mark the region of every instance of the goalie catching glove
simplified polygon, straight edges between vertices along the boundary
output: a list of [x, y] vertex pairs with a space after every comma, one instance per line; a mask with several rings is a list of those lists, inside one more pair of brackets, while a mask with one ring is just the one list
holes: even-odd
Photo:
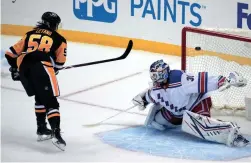
[[231, 87], [231, 86], [238, 87], [245, 87], [247, 84], [247, 80], [239, 73], [235, 72], [231, 72], [227, 78], [226, 77], [225, 82], [219, 89], [219, 91], [223, 91]]

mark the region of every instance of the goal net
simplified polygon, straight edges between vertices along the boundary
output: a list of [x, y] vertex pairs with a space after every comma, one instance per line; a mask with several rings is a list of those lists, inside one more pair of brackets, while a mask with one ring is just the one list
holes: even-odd
[[212, 114], [217, 115], [236, 115], [245, 116], [245, 97], [251, 93], [251, 31], [238, 30], [222, 29], [205, 29], [185, 27], [182, 31], [182, 69], [187, 71], [195, 73], [205, 71], [209, 72], [210, 75], [221, 75], [228, 76], [229, 72], [236, 71], [241, 73], [246, 78], [248, 82], [247, 86], [243, 88], [239, 88], [231, 87], [232, 88], [221, 92], [216, 91], [211, 93], [213, 105]]

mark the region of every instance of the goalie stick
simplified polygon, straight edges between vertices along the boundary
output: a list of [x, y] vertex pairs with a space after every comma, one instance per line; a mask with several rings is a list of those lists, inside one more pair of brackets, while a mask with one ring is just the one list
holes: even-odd
[[74, 68], [86, 66], [98, 64], [103, 63], [115, 61], [124, 59], [128, 56], [132, 49], [133, 45], [133, 41], [131, 40], [130, 40], [124, 53], [120, 57], [109, 59], [97, 61], [87, 63], [79, 64], [68, 66], [66, 66], [60, 69], [61, 70], [69, 69]]
[[135, 107], [137, 106], [135, 105], [133, 106], [132, 106], [124, 110], [122, 110], [114, 115], [107, 118], [97, 123], [92, 124], [88, 124], [82, 126], [84, 127], [96, 127], [100, 125], [104, 122], [112, 118], [117, 116], [130, 110], [134, 108]]

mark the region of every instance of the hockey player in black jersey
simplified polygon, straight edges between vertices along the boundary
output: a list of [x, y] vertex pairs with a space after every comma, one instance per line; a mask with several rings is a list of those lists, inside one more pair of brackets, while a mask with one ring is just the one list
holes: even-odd
[[[26, 33], [21, 40], [14, 45], [10, 47], [9, 51], [6, 52], [5, 56], [8, 61], [12, 78], [15, 82], [20, 80], [28, 96], [35, 96], [35, 111], [37, 123], [37, 129], [38, 141], [42, 141], [53, 138], [52, 139], [53, 144], [62, 150], [65, 149], [66, 144], [61, 136], [60, 129], [60, 118], [59, 105], [57, 98], [60, 94], [56, 76], [59, 70], [64, 64], [66, 60], [67, 44], [66, 39], [57, 32], [58, 29], [61, 23], [61, 19], [56, 13], [50, 12], [45, 12], [42, 16], [42, 20], [38, 22], [38, 23], [34, 29]], [[46, 115], [51, 128], [51, 130], [46, 127]]]

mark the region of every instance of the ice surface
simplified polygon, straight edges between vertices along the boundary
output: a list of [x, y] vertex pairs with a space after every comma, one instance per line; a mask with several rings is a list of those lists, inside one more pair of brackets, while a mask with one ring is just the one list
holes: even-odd
[[[155, 60], [164, 58], [165, 61], [169, 62], [172, 68], [180, 68], [180, 58], [178, 57], [163, 55], [156, 55], [140, 51], [133, 50], [127, 59], [121, 61], [80, 68], [61, 71], [58, 77], [61, 92], [60, 107], [62, 121], [61, 125], [63, 133], [62, 134], [68, 144], [65, 152], [61, 152], [49, 141], [40, 143], [36, 142], [36, 128], [33, 98], [28, 98], [19, 82], [13, 82], [9, 76], [2, 76], [1, 85], [1, 139], [2, 147], [1, 151], [2, 161], [31, 161], [35, 162], [42, 161], [114, 161], [132, 161], [137, 162], [141, 161], [160, 162], [178, 161], [172, 158], [152, 156], [142, 153], [128, 151], [110, 146], [101, 142], [95, 135], [97, 133], [137, 125], [143, 125], [147, 111], [139, 112], [135, 107], [130, 111], [119, 115], [105, 122], [104, 124], [94, 128], [87, 128], [82, 125], [99, 122], [119, 112], [132, 106], [130, 101], [134, 95], [148, 87], [149, 76], [147, 70], [150, 64]], [[124, 49], [99, 46], [94, 45], [71, 43], [70, 41], [68, 49], [68, 60], [66, 65], [68, 65], [97, 60], [118, 56], [123, 53]], [[251, 123], [242, 118], [223, 117], [222, 119], [228, 118], [238, 122], [242, 127], [243, 132], [251, 135], [251, 131], [247, 128]], [[7, 50], [9, 46], [17, 41], [19, 37], [2, 36], [2, 50]], [[251, 158], [246, 158], [242, 161], [251, 161]], [[8, 67], [2, 67], [2, 71], [6, 71]], [[189, 162], [189, 160], [178, 160], [180, 162]], [[138, 72], [138, 75], [129, 76]], [[120, 78], [127, 77], [123, 79]], [[102, 85], [104, 83], [108, 84]]]

